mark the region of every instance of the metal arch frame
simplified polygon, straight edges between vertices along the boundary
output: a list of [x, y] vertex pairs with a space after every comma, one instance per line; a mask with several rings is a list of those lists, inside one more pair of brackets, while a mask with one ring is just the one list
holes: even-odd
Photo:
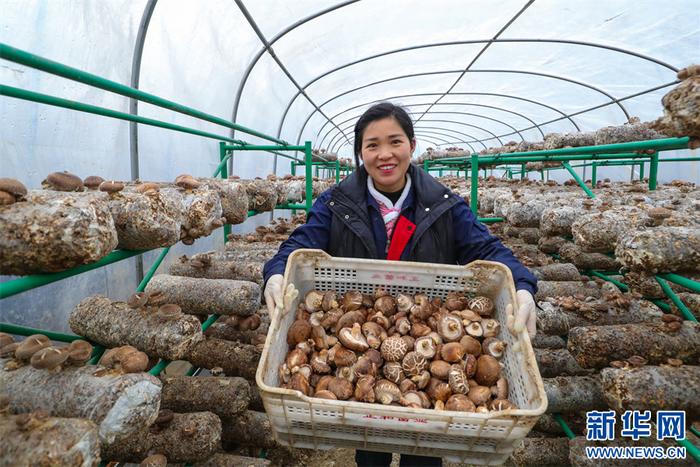
[[499, 123], [507, 127], [516, 132], [521, 139], [521, 141], [525, 141], [525, 140], [520, 131], [516, 128], [511, 125], [504, 122], [500, 120], [485, 116], [468, 112], [443, 111], [438, 111], [436, 112], [431, 112], [431, 114], [436, 115], [464, 115], [471, 116], [479, 118], [482, 118]]
[[[342, 141], [342, 138], [338, 138], [339, 134], [336, 134], [329, 142], [326, 149], [332, 153], [334, 153], [339, 142]], [[480, 140], [473, 135], [465, 133], [449, 128], [434, 127], [434, 129], [439, 129], [447, 131], [451, 131], [457, 134], [471, 138], [471, 142], [477, 142]], [[458, 124], [460, 122], [452, 121], [445, 121], [448, 123], [454, 123]], [[414, 127], [414, 131], [418, 129], [417, 127]], [[490, 132], [483, 130], [488, 133]]]
[[475, 55], [463, 71], [446, 91], [434, 101], [434, 103], [426, 109], [416, 121], [416, 124], [418, 122], [431, 110], [435, 103], [441, 100], [453, 90], [470, 69], [474, 63], [478, 60], [501, 34], [534, 3], [534, 0], [528, 0], [522, 8], [506, 22], [490, 40], [484, 44], [480, 51]]
[[[378, 84], [390, 81], [419, 76], [423, 76], [441, 74], [448, 74], [457, 72], [461, 73], [462, 71], [445, 70], [436, 72], [415, 73], [388, 78], [370, 83], [348, 90], [336, 95], [325, 101], [320, 105], [321, 107], [334, 100], [344, 95]], [[593, 86], [586, 83], [582, 83], [568, 78], [536, 72], [517, 70], [507, 70], [504, 72], [537, 75], [562, 80], [590, 88], [599, 92], [611, 99], [611, 103], [617, 103], [623, 110], [628, 119], [629, 117], [626, 111], [619, 101], [604, 91], [600, 90]], [[308, 115], [302, 128], [302, 132], [310, 118], [315, 114], [315, 110]], [[498, 72], [498, 70], [471, 70], [468, 72]], [[548, 107], [563, 115], [566, 115], [560, 110]], [[569, 119], [579, 131], [581, 130], [573, 120]], [[475, 93], [479, 95], [489, 95], [493, 93]], [[542, 104], [532, 100], [521, 98], [530, 102]], [[450, 95], [471, 94], [469, 93], [454, 93]], [[300, 131], [297, 142], [297, 144], [301, 135]], [[433, 94], [440, 94], [438, 93], [430, 93]]]
[[[506, 73], [521, 74], [545, 77], [560, 80], [588, 88], [600, 93], [609, 98], [611, 104], [617, 104], [627, 119], [629, 119], [629, 114], [622, 104], [614, 97], [605, 91], [600, 89], [595, 86], [569, 78], [545, 73], [522, 70], [487, 70], [470, 70], [466, 73], [483, 73], [487, 72], [496, 73]], [[369, 87], [391, 81], [420, 76], [425, 76], [458, 73], [462, 73], [462, 70], [444, 70], [440, 71], [421, 73], [414, 73], [387, 78], [373, 82], [345, 91], [334, 96], [320, 104], [321, 107], [334, 100], [340, 97], [357, 91]], [[315, 110], [307, 117], [307, 121], [315, 114]]]
[[[441, 127], [424, 127], [420, 128], [415, 128], [414, 134], [416, 131], [429, 132], [430, 129], [435, 130], [439, 130], [452, 133], [470, 138], [472, 139], [468, 141], [459, 141], [466, 144], [474, 142], [479, 142], [479, 140], [473, 135], [449, 128]], [[327, 146], [327, 150], [333, 154], [338, 144], [342, 143], [342, 137], [336, 140], [337, 134]], [[443, 136], [454, 136], [449, 134], [443, 134]], [[480, 143], [481, 145], [485, 147], [484, 143]], [[473, 150], [473, 146], [469, 145], [472, 150]]]
[[[568, 115], [556, 108], [543, 103], [522, 97], [496, 93], [451, 93], [450, 96], [469, 95], [486, 95], [521, 100], [545, 107], [558, 113], [565, 119]], [[398, 99], [408, 97], [417, 97], [435, 95], [439, 95], [439, 93], [418, 93], [402, 95], [389, 96], [382, 99], [374, 100], [350, 107], [334, 115], [330, 118], [335, 118], [340, 115], [351, 110], [382, 101], [383, 100]], [[525, 115], [504, 108], [484, 104], [466, 103], [451, 103], [439, 103], [436, 105], [468, 105], [479, 106], [496, 109], [515, 114], [527, 120], [534, 125], [532, 128], [537, 128], [544, 139], [544, 133], [536, 122]], [[575, 121], [570, 118], [567, 118], [577, 131], [580, 131], [580, 129]], [[297, 137], [297, 141], [299, 141], [302, 133], [308, 121], [308, 119], [302, 127]], [[317, 131], [317, 138], [326, 126], [327, 122]], [[328, 131], [324, 136], [324, 141], [328, 133]]]
[[[444, 114], [467, 115], [487, 119], [501, 124], [517, 132], [522, 140], [524, 140], [523, 136], [515, 127], [500, 120], [485, 116], [466, 112], [430, 112], [433, 114]], [[401, 106], [407, 108], [418, 106], [430, 105], [430, 103], [416, 103], [412, 104], [407, 104]], [[356, 119], [360, 117], [357, 115], [338, 123], [339, 126]], [[324, 138], [317, 144], [321, 148], [326, 137], [324, 134]], [[328, 135], [333, 131], [331, 130], [325, 134]], [[530, 120], [533, 124], [535, 122]], [[413, 114], [410, 111], [409, 114]]]
[[[514, 38], [510, 39], [505, 39], [454, 41], [413, 46], [397, 49], [373, 55], [344, 64], [321, 74], [311, 80], [303, 86], [304, 89], [320, 79], [342, 69], [376, 58], [412, 50], [416, 50], [424, 48], [482, 43], [558, 43], [570, 45], [577, 45], [602, 49], [621, 53], [646, 60], [669, 69], [675, 73], [679, 70], [671, 65], [658, 59], [636, 52], [618, 47], [584, 41], [557, 39], [533, 39]], [[288, 112], [299, 93], [293, 96], [285, 109], [280, 125], [281, 128]], [[442, 93], [434, 93], [439, 95]]]
[[[250, 13], [245, 6], [242, 0], [234, 0], [234, 1], [252, 28], [267, 51], [287, 77], [315, 109], [324, 117], [329, 120], [330, 120], [317, 104], [313, 101], [301, 87], [281, 61], [272, 49], [271, 46], [265, 37]], [[273, 171], [276, 172], [277, 161], [277, 157], [274, 157]], [[338, 128], [346, 139], [346, 140], [350, 141], [343, 131]], [[277, 133], [279, 135], [281, 131], [281, 126]], [[331, 124], [337, 127], [331, 120]]]
[[[132, 60], [130, 86], [135, 89], [139, 88], [141, 65], [146, 36], [151, 19], [158, 0], [148, 0], [141, 18], [136, 38]], [[132, 181], [138, 179], [140, 175], [138, 147], [138, 127], [136, 122], [129, 122], [130, 148], [130, 169]], [[131, 98], [129, 100], [129, 113], [132, 115], [138, 115], [138, 100]]]
[[[132, 59], [130, 86], [135, 89], [139, 89], [141, 66], [144, 46], [147, 33], [153, 13], [158, 0], [148, 0], [141, 17], [136, 37]], [[131, 180], [137, 180], [140, 176], [140, 166], [138, 146], [138, 123], [129, 121], [130, 172]], [[144, 264], [143, 255], [138, 255], [134, 263], [136, 278], [140, 283], [144, 276]], [[132, 115], [138, 115], [138, 100], [131, 98], [129, 100], [129, 113]]]
[[[469, 147], [472, 152], [475, 152], [475, 150], [471, 143], [476, 142], [478, 142], [476, 140], [472, 140], [468, 141], [464, 140], [457, 140], [456, 143], [466, 145]], [[434, 134], [442, 134], [436, 131], [432, 130], [429, 129], [433, 127], [428, 127], [428, 130], [424, 128], [419, 130], [418, 129], [416, 134], [429, 134], [427, 135]], [[484, 144], [482, 143], [478, 143], [482, 145]]]
[[[239, 84], [233, 106], [232, 117], [232, 121], [236, 121], [238, 111], [243, 91], [250, 75], [260, 59], [268, 50], [271, 46], [283, 37], [298, 27], [321, 16], [346, 6], [359, 2], [361, 0], [348, 0], [320, 11], [311, 15], [301, 19], [284, 29], [274, 36], [267, 44], [263, 44], [263, 48], [258, 51], [258, 52], [248, 65]], [[235, 138], [235, 130], [231, 130], [231, 137]]]
[[[489, 134], [498, 139], [498, 136], [486, 129], [479, 126], [474, 125], [460, 122], [455, 120], [429, 120], [434, 122], [451, 123], [472, 127]], [[329, 142], [327, 146], [332, 153], [334, 149], [330, 149], [337, 143], [336, 138], [341, 135], [339, 134], [334, 135]], [[464, 134], [474, 140], [472, 141], [478, 141], [478, 139], [472, 135]], [[347, 128], [349, 131], [352, 127], [352, 125]], [[415, 125], [414, 128], [418, 128]]]
[[[561, 117], [544, 122], [538, 125], [543, 126], [568, 118], [602, 108], [613, 104], [615, 102], [606, 102], [575, 112], [571, 113]], [[630, 99], [677, 84], [681, 81], [677, 79], [676, 80], [650, 88], [646, 90], [631, 94], [630, 95], [615, 99], [616, 102]], [[526, 128], [520, 130], [522, 131], [527, 131], [534, 128], [533, 126]], [[499, 135], [501, 137], [511, 136], [513, 133]], [[490, 138], [483, 141], [487, 141], [494, 138]]]

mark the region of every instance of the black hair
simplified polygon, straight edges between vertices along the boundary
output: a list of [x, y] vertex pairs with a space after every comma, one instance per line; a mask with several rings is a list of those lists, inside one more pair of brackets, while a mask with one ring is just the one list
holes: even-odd
[[359, 164], [361, 152], [363, 135], [366, 128], [371, 122], [391, 117], [397, 121], [411, 142], [415, 136], [413, 122], [405, 109], [390, 102], [381, 102], [368, 108], [355, 124], [354, 133], [354, 152], [356, 168], [359, 168]]

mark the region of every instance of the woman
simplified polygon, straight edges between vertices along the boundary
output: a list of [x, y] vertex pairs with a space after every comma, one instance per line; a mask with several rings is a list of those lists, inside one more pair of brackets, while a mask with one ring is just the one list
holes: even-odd
[[[354, 147], [357, 170], [339, 184], [320, 195], [309, 212], [306, 224], [299, 226], [281, 246], [277, 254], [265, 265], [263, 273], [266, 284], [264, 294], [268, 309], [272, 312], [283, 300], [282, 282], [287, 259], [294, 250], [301, 248], [321, 249], [336, 257], [402, 260], [450, 264], [465, 264], [478, 259], [502, 262], [511, 269], [517, 290], [518, 309], [515, 317], [509, 317], [512, 332], [520, 332], [526, 327], [531, 337], [535, 335], [535, 305], [533, 296], [536, 291], [536, 278], [514, 257], [512, 253], [477, 220], [463, 199], [445, 187], [427, 173], [410, 163], [416, 145], [412, 121], [403, 108], [384, 101], [369, 108], [356, 123]], [[357, 451], [356, 458], [358, 465], [390, 465], [391, 454]], [[400, 466], [417, 465], [441, 465], [441, 459], [403, 455]]]

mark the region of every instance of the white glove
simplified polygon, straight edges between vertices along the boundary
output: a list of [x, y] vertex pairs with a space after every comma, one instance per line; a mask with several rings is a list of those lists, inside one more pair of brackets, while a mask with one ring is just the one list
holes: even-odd
[[283, 294], [283, 289], [284, 277], [280, 274], [275, 274], [268, 279], [264, 292], [265, 301], [267, 306], [269, 315], [272, 317], [275, 310], [281, 311], [286, 314], [289, 310], [288, 309], [292, 302], [298, 295], [298, 291], [293, 284], [289, 284]]
[[274, 274], [268, 280], [264, 292], [264, 296], [269, 316], [272, 317], [276, 307], [282, 308], [283, 304], [283, 296], [282, 289], [284, 278], [282, 274]]
[[508, 307], [509, 316], [508, 317], [508, 327], [512, 333], [517, 334], [521, 333], [526, 328], [531, 339], [536, 335], [536, 307], [534, 299], [531, 293], [526, 290], [519, 290], [516, 292], [517, 312], [515, 316], [512, 315], [512, 307]]

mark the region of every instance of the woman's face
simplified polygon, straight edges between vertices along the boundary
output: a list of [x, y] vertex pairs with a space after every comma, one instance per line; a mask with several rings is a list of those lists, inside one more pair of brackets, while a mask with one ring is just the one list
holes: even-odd
[[370, 123], [365, 129], [363, 134], [361, 154], [363, 162], [368, 173], [372, 177], [375, 187], [379, 190], [387, 192], [395, 192], [403, 189], [405, 182], [405, 175], [408, 169], [415, 146], [415, 141], [410, 140], [396, 119], [388, 117]]

